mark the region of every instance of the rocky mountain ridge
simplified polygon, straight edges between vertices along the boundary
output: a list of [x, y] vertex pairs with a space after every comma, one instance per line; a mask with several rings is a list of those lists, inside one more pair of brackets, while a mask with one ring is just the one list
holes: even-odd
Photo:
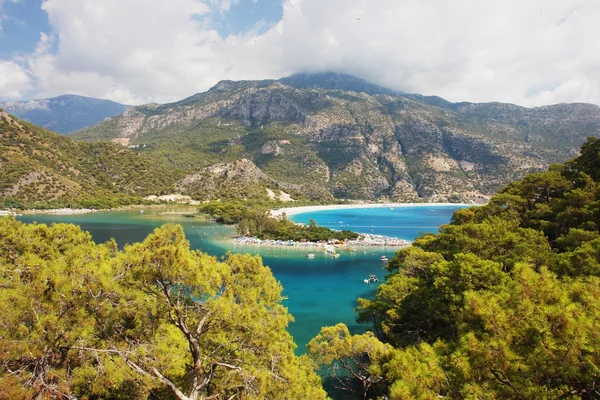
[[588, 104], [564, 104], [534, 108], [498, 103], [450, 103], [440, 98], [394, 93], [349, 76], [322, 74], [263, 81], [222, 81], [208, 91], [171, 104], [134, 107], [91, 128], [76, 133], [74, 137], [85, 140], [125, 140], [131, 145], [146, 145], [138, 150], [191, 172], [199, 171], [213, 164], [235, 161], [244, 158], [252, 161], [268, 177], [283, 187], [287, 185], [322, 187], [335, 197], [369, 199], [381, 198], [402, 201], [480, 201], [503, 185], [531, 171], [545, 168], [551, 163], [564, 161], [575, 156], [586, 136], [600, 136], [600, 107]]

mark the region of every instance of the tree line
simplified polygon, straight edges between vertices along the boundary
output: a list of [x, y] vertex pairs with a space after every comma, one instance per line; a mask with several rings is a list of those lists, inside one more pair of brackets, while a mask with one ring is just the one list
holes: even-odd
[[212, 201], [201, 206], [200, 211], [206, 213], [215, 218], [217, 222], [228, 224], [237, 224], [237, 234], [264, 239], [320, 242], [334, 239], [342, 241], [358, 238], [358, 234], [348, 230], [339, 231], [319, 226], [312, 219], [308, 225], [299, 225], [288, 220], [287, 216], [273, 217], [268, 209], [274, 204], [256, 204], [251, 202], [235, 201]]

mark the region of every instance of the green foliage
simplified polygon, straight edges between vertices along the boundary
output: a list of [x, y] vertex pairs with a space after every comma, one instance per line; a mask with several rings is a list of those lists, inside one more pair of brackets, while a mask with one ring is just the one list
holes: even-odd
[[191, 251], [180, 226], [168, 225], [158, 229], [142, 243], [131, 245], [120, 251], [114, 242], [98, 245], [94, 244], [89, 234], [72, 225], [26, 225], [5, 217], [0, 224], [0, 391], [16, 398], [103, 398], [126, 399], [166, 398], [191, 399], [209, 398], [282, 399], [326, 398], [308, 359], [294, 356], [295, 344], [286, 329], [292, 317], [281, 304], [281, 287], [259, 258], [247, 255], [230, 255], [222, 262], [198, 251]]
[[0, 203], [6, 207], [35, 208], [61, 207], [65, 206], [80, 207], [109, 208], [113, 205], [137, 204], [141, 202], [140, 197], [152, 194], [166, 194], [175, 181], [181, 176], [181, 172], [116, 144], [105, 142], [91, 144], [75, 142], [68, 137], [62, 136], [16, 119], [12, 118], [0, 120]]
[[[382, 342], [394, 346], [382, 356], [369, 358], [363, 369], [367, 378], [377, 383], [373, 391], [395, 399], [430, 398], [496, 398], [513, 399], [600, 398], [600, 322], [600, 236], [598, 164], [598, 140], [590, 139], [582, 148], [582, 156], [561, 166], [552, 166], [549, 171], [532, 174], [506, 187], [485, 206], [456, 211], [450, 224], [442, 227], [437, 235], [429, 234], [418, 238], [411, 247], [400, 250], [387, 266], [391, 274], [378, 288], [375, 299], [358, 299], [359, 322], [372, 322], [374, 332]], [[324, 363], [321, 354], [336, 351], [330, 360], [339, 360], [353, 353], [347, 349], [337, 351], [334, 343], [319, 338], [322, 346], [311, 349], [311, 356], [319, 363]], [[366, 379], [362, 375], [355, 383]]]
[[219, 222], [227, 224], [238, 224], [237, 231], [240, 235], [257, 237], [262, 239], [304, 241], [318, 242], [333, 239], [342, 240], [356, 239], [359, 234], [346, 230], [338, 231], [319, 226], [313, 221], [307, 226], [299, 225], [290, 221], [284, 216], [280, 218], [272, 217], [269, 210], [281, 204], [269, 202], [216, 201], [212, 201], [201, 206], [198, 211], [208, 214]]
[[370, 394], [376, 393], [383, 378], [376, 369], [371, 367], [372, 361], [385, 358], [392, 351], [392, 347], [379, 341], [369, 332], [362, 335], [351, 335], [347, 327], [342, 323], [335, 326], [322, 328], [321, 332], [306, 346], [311, 356], [318, 365], [331, 365], [331, 374], [334, 379], [338, 388], [364, 397]]
[[313, 221], [307, 226], [296, 224], [290, 221], [284, 216], [277, 218], [270, 216], [269, 212], [252, 212], [245, 215], [241, 220], [238, 226], [238, 233], [263, 239], [319, 242], [334, 239], [342, 241], [354, 239], [358, 238], [358, 234], [354, 232], [347, 230], [338, 231], [323, 227], [320, 227]]

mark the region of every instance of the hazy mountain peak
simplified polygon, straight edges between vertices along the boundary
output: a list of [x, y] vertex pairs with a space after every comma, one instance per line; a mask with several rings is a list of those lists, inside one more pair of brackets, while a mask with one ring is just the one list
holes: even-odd
[[120, 114], [126, 110], [129, 106], [107, 100], [70, 94], [66, 94], [57, 97], [31, 100], [27, 101], [14, 101], [0, 102], [0, 107], [17, 117], [60, 133], [67, 134], [97, 124], [106, 118]]

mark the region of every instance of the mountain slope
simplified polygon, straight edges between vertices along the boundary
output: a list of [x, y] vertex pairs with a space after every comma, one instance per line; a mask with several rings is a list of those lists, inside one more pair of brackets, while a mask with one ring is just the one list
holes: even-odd
[[[253, 161], [268, 177], [284, 187], [323, 187], [337, 197], [371, 199], [380, 197], [398, 200], [481, 200], [508, 182], [521, 177], [526, 173], [574, 157], [586, 137], [600, 135], [600, 107], [587, 104], [565, 104], [535, 108], [496, 103], [451, 103], [439, 98], [399, 94], [393, 95], [355, 78], [332, 74], [294, 76], [277, 81], [222, 81], [208, 91], [171, 104], [133, 107], [124, 113], [73, 135], [82, 140], [118, 140], [174, 166], [193, 172], [220, 162], [230, 162], [244, 158]], [[360, 91], [341, 90], [352, 88]]]
[[41, 206], [50, 205], [84, 205], [113, 206], [119, 203], [131, 201], [128, 197], [169, 193], [175, 181], [182, 177], [181, 172], [160, 164], [144, 155], [136, 153], [119, 145], [111, 143], [91, 143], [75, 142], [71, 139], [19, 120], [0, 110], [0, 201], [7, 205]]
[[56, 97], [29, 101], [0, 102], [0, 107], [10, 114], [33, 123], [63, 134], [69, 134], [77, 130], [97, 124], [106, 118], [115, 116], [124, 112], [129, 107], [112, 101], [74, 95], [64, 95]]

